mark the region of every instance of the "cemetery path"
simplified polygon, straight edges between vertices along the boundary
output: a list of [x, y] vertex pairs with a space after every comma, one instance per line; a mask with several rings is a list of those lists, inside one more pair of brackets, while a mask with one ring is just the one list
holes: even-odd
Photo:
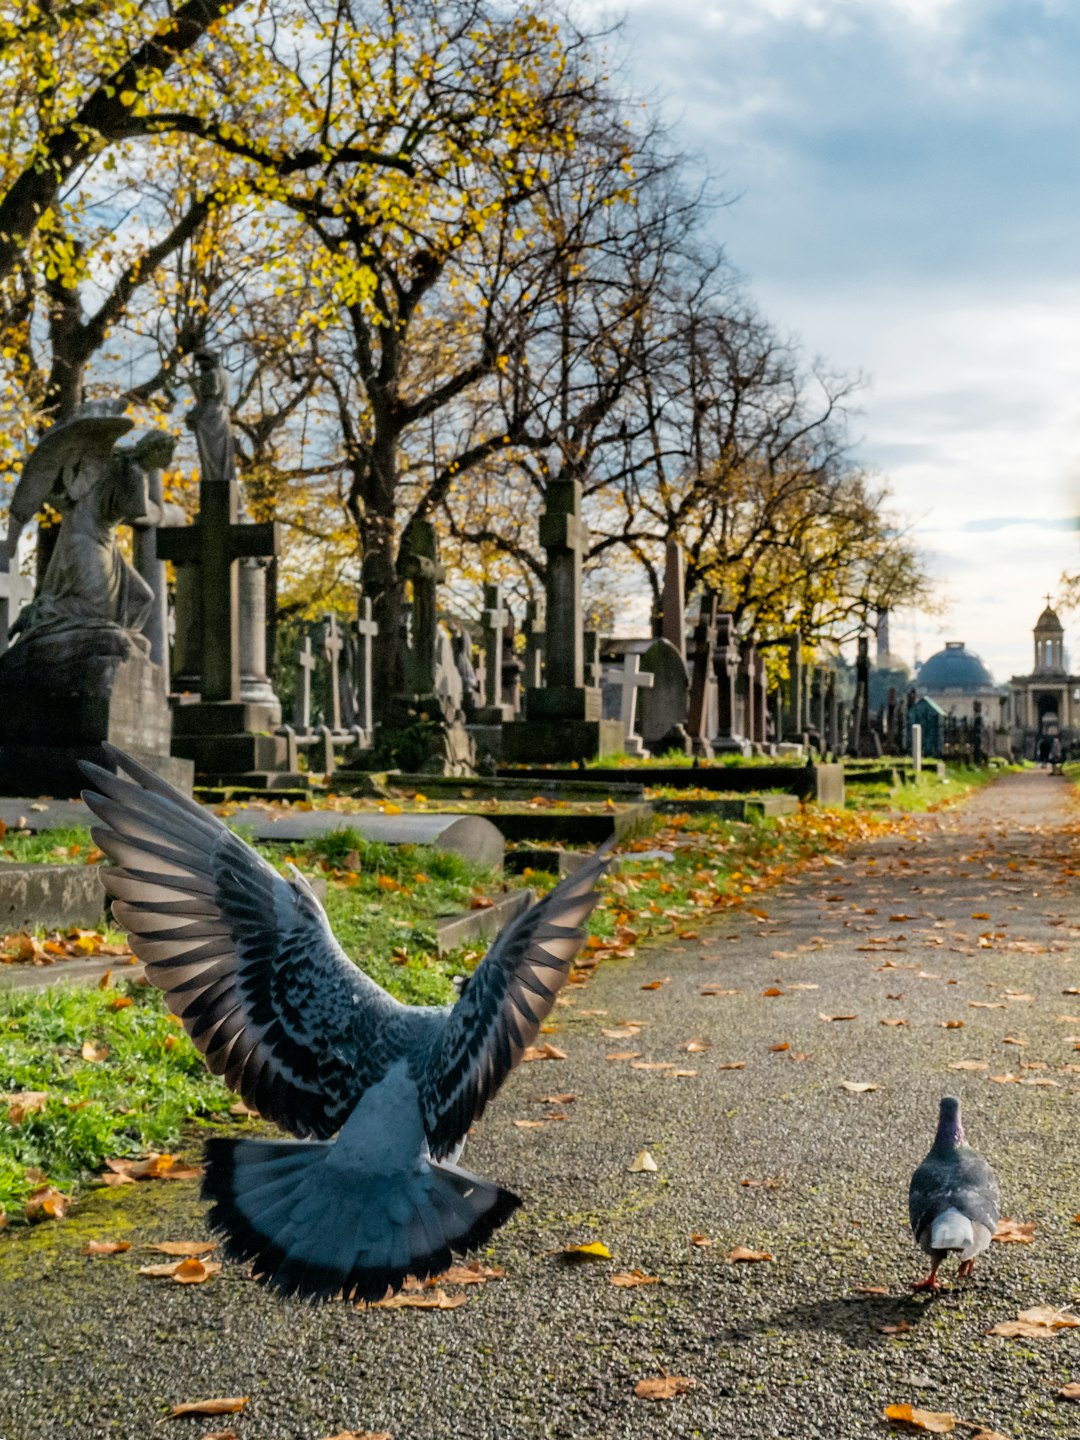
[[[1066, 782], [1031, 772], [1004, 779], [953, 811], [917, 818], [845, 857], [822, 860], [770, 893], [763, 912], [732, 917], [701, 936], [606, 965], [555, 1012], [563, 1059], [525, 1065], [500, 1097], [466, 1155], [472, 1168], [522, 1190], [526, 1205], [491, 1250], [507, 1277], [460, 1291], [467, 1303], [449, 1311], [310, 1309], [277, 1303], [233, 1267], [198, 1288], [137, 1278], [145, 1243], [204, 1234], [194, 1185], [151, 1184], [100, 1194], [59, 1225], [8, 1238], [0, 1251], [0, 1437], [147, 1435], [168, 1403], [210, 1396], [251, 1396], [242, 1416], [173, 1422], [167, 1433], [195, 1437], [232, 1429], [245, 1440], [316, 1440], [345, 1430], [387, 1432], [397, 1440], [670, 1437], [866, 1440], [886, 1434], [883, 1406], [902, 1402], [952, 1414], [1017, 1440], [1074, 1434], [1080, 1410], [1055, 1392], [1080, 1376], [1080, 1330], [1024, 1341], [984, 1333], [1029, 1306], [1078, 1300], [1080, 1187], [1079, 1059], [1080, 907], [1072, 877], [1080, 868], [1080, 813]], [[970, 1284], [929, 1303], [907, 1289], [924, 1271], [906, 1225], [906, 1182], [928, 1146], [941, 1093], [962, 1092], [969, 1136], [998, 1169], [1007, 1215], [1036, 1224], [1034, 1244], [994, 1245]], [[634, 1397], [636, 1382], [666, 1372], [698, 1382], [686, 1395], [660, 1404]], [[569, 1265], [557, 1251], [593, 1239], [609, 1246], [613, 1260]], [[91, 1260], [80, 1252], [90, 1236], [135, 1241], [127, 1255]], [[611, 1277], [636, 1268], [661, 1283], [619, 1289]], [[736, 1245], [773, 1255], [760, 1263], [727, 1263]], [[629, 1173], [641, 1148], [655, 1156], [657, 1173]], [[852, 1094], [842, 1081], [878, 1087]]]

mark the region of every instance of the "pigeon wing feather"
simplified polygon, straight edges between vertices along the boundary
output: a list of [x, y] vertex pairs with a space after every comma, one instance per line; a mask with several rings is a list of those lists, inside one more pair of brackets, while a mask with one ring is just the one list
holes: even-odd
[[96, 843], [115, 864], [101, 871], [117, 920], [127, 929], [130, 946], [215, 1073], [260, 1114], [295, 1135], [327, 1138], [338, 1130], [366, 1089], [383, 1076], [407, 1038], [403, 1007], [360, 971], [336, 944], [320, 902], [299, 874], [287, 881], [215, 817], [124, 754], [112, 753], [131, 781], [87, 763], [82, 767], [95, 788], [83, 796], [100, 824], [92, 829]]
[[418, 1083], [431, 1154], [438, 1160], [451, 1152], [534, 1041], [585, 938], [583, 926], [599, 898], [596, 885], [610, 860], [603, 850], [505, 928], [473, 974], [429, 1051]]

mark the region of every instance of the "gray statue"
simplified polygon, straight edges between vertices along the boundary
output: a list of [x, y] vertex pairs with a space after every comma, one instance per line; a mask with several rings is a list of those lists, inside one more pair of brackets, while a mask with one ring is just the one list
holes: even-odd
[[198, 449], [201, 479], [208, 482], [225, 483], [236, 480], [235, 449], [230, 425], [228, 377], [216, 353], [208, 350], [199, 350], [193, 354], [200, 373], [192, 380], [197, 402], [185, 417], [185, 424], [194, 432]]
[[141, 520], [147, 509], [146, 474], [139, 465], [115, 462], [114, 443], [133, 426], [127, 417], [82, 411], [48, 431], [26, 461], [11, 506], [11, 518], [5, 547], [9, 561], [15, 556], [21, 531], [47, 503], [62, 514], [59, 533], [36, 597], [20, 614], [10, 633], [16, 642], [1, 660], [5, 672], [23, 671], [37, 683], [65, 684], [71, 677], [100, 670], [93, 661], [106, 662], [106, 667], [135, 653], [146, 655], [149, 646], [140, 631], [151, 607], [152, 590], [123, 557], [116, 540], [116, 525]]

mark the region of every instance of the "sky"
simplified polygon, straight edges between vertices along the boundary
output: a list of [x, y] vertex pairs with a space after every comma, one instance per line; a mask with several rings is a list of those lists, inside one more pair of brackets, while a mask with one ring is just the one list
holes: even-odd
[[[585, 19], [622, 15], [620, 40], [634, 88], [659, 105], [679, 140], [709, 171], [711, 188], [734, 202], [714, 211], [709, 224], [760, 305], [780, 328], [799, 336], [806, 354], [867, 377], [854, 425], [859, 460], [885, 476], [949, 603], [945, 616], [895, 616], [891, 646], [911, 661], [957, 639], [982, 656], [998, 681], [1032, 669], [1032, 629], [1048, 592], [1057, 597], [1062, 572], [1080, 565], [1080, 189], [1080, 4], [1065, 0], [624, 0], [620, 10], [583, 0]], [[1080, 667], [1080, 612], [1063, 613], [1067, 643]]]

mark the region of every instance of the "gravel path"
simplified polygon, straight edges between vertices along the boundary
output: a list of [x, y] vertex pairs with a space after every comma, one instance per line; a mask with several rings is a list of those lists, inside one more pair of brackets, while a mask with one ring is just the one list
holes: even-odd
[[[1080, 1433], [1080, 1405], [1054, 1398], [1063, 1383], [1080, 1380], [1080, 1330], [1040, 1340], [988, 1338], [986, 1329], [1029, 1306], [1080, 1301], [1080, 1068], [1080, 1017], [1077, 959], [1080, 813], [1065, 782], [1031, 772], [1005, 779], [952, 812], [914, 819], [856, 854], [824, 861], [772, 891], [760, 912], [605, 967], [554, 1013], [564, 1059], [523, 1066], [483, 1122], [466, 1158], [472, 1168], [521, 1190], [527, 1204], [486, 1255], [507, 1277], [469, 1288], [461, 1309], [357, 1312], [277, 1304], [234, 1267], [197, 1288], [137, 1278], [143, 1243], [204, 1235], [194, 1185], [154, 1183], [100, 1194], [64, 1222], [7, 1238], [0, 1249], [0, 1438], [145, 1436], [171, 1403], [208, 1396], [249, 1395], [244, 1414], [219, 1420], [176, 1419], [163, 1433], [193, 1438], [232, 1428], [244, 1440], [319, 1440], [345, 1430], [389, 1432], [396, 1440], [681, 1437], [859, 1440], [887, 1434], [883, 1406], [903, 1402], [953, 1414], [1018, 1440]], [[1034, 1245], [994, 1245], [970, 1284], [930, 1301], [909, 1298], [908, 1285], [924, 1272], [906, 1226], [906, 1182], [928, 1145], [941, 1093], [963, 1094], [969, 1137], [997, 1167], [1007, 1215], [1037, 1225]], [[634, 1397], [635, 1383], [666, 1372], [698, 1382], [686, 1395], [658, 1404]], [[560, 1248], [595, 1239], [610, 1247], [613, 1260], [571, 1265]], [[83, 1258], [88, 1238], [132, 1239], [132, 1251], [109, 1259]], [[637, 1268], [660, 1283], [619, 1289], [610, 1276]], [[771, 1262], [728, 1264], [733, 1246], [771, 1252]], [[628, 1172], [640, 1148], [655, 1157], [657, 1173]], [[625, 1054], [696, 1074], [634, 1066]], [[986, 1069], [950, 1070], [955, 1061], [985, 1062]], [[520, 1128], [555, 1111], [568, 1119]], [[842, 1080], [879, 1087], [851, 1094]]]

